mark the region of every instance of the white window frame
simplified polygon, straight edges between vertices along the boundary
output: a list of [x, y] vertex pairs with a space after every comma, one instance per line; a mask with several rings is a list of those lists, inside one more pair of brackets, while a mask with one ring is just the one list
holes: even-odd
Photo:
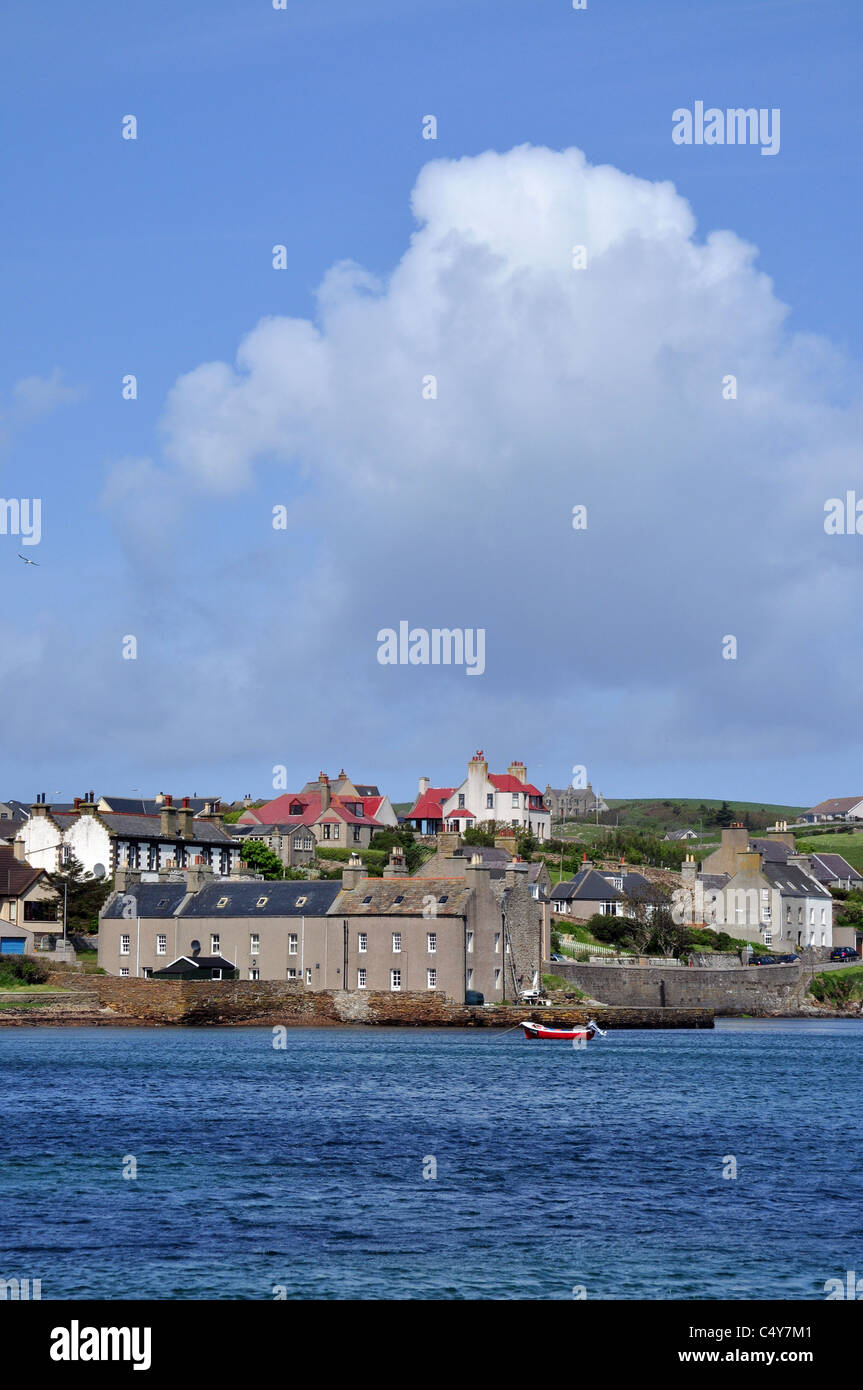
[[402, 949], [402, 932], [392, 932], [392, 951], [395, 955], [401, 953]]
[[298, 946], [299, 938], [297, 933], [289, 933], [289, 938], [288, 955], [298, 955]]
[[357, 989], [363, 989], [367, 988], [367, 972], [366, 968], [358, 968], [357, 975]]
[[167, 954], [167, 934], [159, 933], [156, 938], [156, 955], [163, 956]]
[[250, 954], [255, 955], [260, 954], [260, 935], [256, 933], [250, 933]]
[[220, 933], [211, 933], [211, 940], [210, 955], [217, 955], [221, 954], [221, 950]]
[[358, 953], [367, 953], [368, 947], [368, 935], [364, 932], [358, 932]]
[[390, 972], [391, 982], [390, 986], [391, 992], [400, 992], [402, 988], [402, 970], [393, 968]]
[[429, 932], [427, 935], [427, 949], [428, 953], [436, 953], [437, 949], [437, 932]]
[[427, 988], [430, 990], [436, 990], [436, 980], [437, 972], [436, 968], [427, 968]]
[[122, 956], [128, 956], [131, 952], [131, 936], [127, 934], [121, 934], [119, 945], [119, 954]]
[[466, 949], [468, 953], [473, 953], [474, 949], [474, 932], [469, 930], [467, 933], [466, 942]]

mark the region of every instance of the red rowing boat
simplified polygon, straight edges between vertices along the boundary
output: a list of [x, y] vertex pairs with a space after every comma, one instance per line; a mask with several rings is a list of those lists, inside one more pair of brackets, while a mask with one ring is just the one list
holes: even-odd
[[551, 1027], [525, 1020], [520, 1024], [527, 1040], [541, 1039], [552, 1040], [580, 1040], [589, 1041], [598, 1035], [605, 1036], [605, 1034], [592, 1019], [586, 1025]]

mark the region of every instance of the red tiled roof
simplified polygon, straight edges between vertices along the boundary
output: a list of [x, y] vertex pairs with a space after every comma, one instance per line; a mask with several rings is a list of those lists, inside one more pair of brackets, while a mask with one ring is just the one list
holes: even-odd
[[453, 794], [454, 788], [429, 788], [419, 797], [414, 806], [407, 814], [406, 819], [443, 820], [442, 804]]
[[472, 812], [467, 809], [462, 807], [463, 808], [456, 808], [447, 813], [444, 819], [449, 820], [471, 818], [475, 818]]
[[[320, 792], [297, 794], [283, 794], [269, 803], [256, 809], [254, 815], [262, 826], [284, 823], [311, 825], [322, 816], [322, 800]], [[357, 816], [346, 807], [338, 796], [332, 796], [330, 805], [326, 814], [330, 820], [337, 819], [351, 825], [368, 825], [373, 829], [384, 828], [370, 815]], [[301, 814], [291, 814], [290, 807], [299, 804], [302, 808]]]
[[534, 796], [542, 796], [540, 790], [532, 784], [522, 782], [517, 778], [509, 774], [488, 774], [488, 779], [498, 791], [524, 792]]

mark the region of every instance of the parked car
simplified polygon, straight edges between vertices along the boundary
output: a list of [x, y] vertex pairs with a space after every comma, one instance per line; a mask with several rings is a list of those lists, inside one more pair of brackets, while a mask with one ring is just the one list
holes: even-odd
[[830, 961], [850, 961], [860, 959], [857, 951], [850, 947], [837, 947], [830, 951]]
[[550, 960], [554, 962], [562, 962], [566, 960], [566, 958], [564, 955], [556, 953], [551, 953]]
[[778, 963], [776, 958], [771, 955], [754, 955], [750, 958], [749, 965], [753, 966], [766, 965], [772, 965]]
[[799, 961], [800, 957], [798, 955], [791, 953], [778, 956], [778, 963], [795, 963]]

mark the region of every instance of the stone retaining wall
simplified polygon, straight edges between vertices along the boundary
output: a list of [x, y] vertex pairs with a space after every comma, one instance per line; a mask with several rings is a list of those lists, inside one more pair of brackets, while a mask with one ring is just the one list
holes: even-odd
[[[321, 1026], [345, 1024], [404, 1027], [512, 1027], [525, 1017], [540, 1022], [584, 1023], [590, 1017], [609, 1028], [701, 1028], [714, 1026], [710, 1009], [604, 1008], [590, 1007], [526, 1009], [522, 1006], [470, 1007], [455, 1004], [443, 995], [427, 992], [307, 991], [301, 981], [270, 982], [232, 981], [159, 981], [94, 975], [73, 977], [83, 993], [113, 1018], [154, 1025], [250, 1025]], [[56, 971], [49, 983], [68, 987], [69, 975]]]
[[567, 963], [554, 963], [554, 972], [575, 985], [593, 998], [617, 1007], [674, 1008], [707, 1008], [719, 1015], [747, 1014], [761, 1018], [796, 1011], [808, 987], [811, 971], [796, 964], [718, 970], [677, 966], [670, 968]]

